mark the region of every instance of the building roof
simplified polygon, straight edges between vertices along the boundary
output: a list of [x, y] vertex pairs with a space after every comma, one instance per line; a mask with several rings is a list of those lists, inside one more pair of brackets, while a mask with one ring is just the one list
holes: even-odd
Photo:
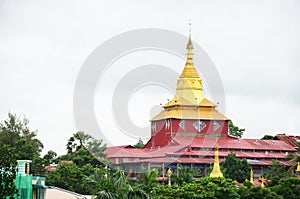
[[148, 149], [126, 148], [126, 146], [107, 147], [106, 151], [104, 151], [108, 154], [108, 158], [124, 157], [129, 158], [150, 158], [165, 157], [167, 152], [173, 151], [177, 151], [181, 149], [182, 149], [183, 146], [179, 145], [171, 146], [169, 145], [164, 147], [152, 149]]
[[276, 135], [274, 139], [280, 140], [285, 142], [290, 145], [296, 147], [298, 147], [298, 142], [300, 142], [300, 136], [294, 136], [280, 135]]
[[[168, 157], [148, 158], [124, 162], [123, 163], [123, 164], [142, 163], [157, 163], [161, 164], [163, 163], [167, 165], [172, 164], [204, 164], [209, 165], [214, 163], [214, 158], [205, 158], [185, 157], [170, 157], [166, 156]], [[257, 160], [247, 159], [248, 164], [251, 166], [268, 166], [272, 165], [272, 160]], [[282, 164], [286, 166], [292, 166], [296, 163], [285, 160], [279, 160], [280, 164]], [[219, 160], [222, 162], [226, 159], [223, 158]]]
[[[125, 161], [129, 163], [138, 162], [174, 162], [208, 164], [213, 163], [213, 149], [217, 143], [219, 147], [219, 156], [223, 158], [231, 152], [236, 153], [237, 157], [244, 158], [251, 160], [251, 164], [268, 165], [272, 164], [270, 159], [283, 159], [287, 153], [296, 153], [294, 142], [290, 142], [290, 138], [282, 138], [280, 136], [278, 140], [241, 139], [229, 137], [211, 137], [215, 135], [208, 134], [208, 137], [194, 137], [172, 136], [170, 141], [164, 140], [170, 144], [160, 148], [152, 148], [138, 149], [127, 146], [107, 147], [108, 158], [131, 158]], [[151, 121], [157, 121], [171, 118], [175, 119], [220, 120], [229, 120], [226, 116], [220, 113], [216, 110], [216, 106], [203, 95], [202, 81], [193, 63], [193, 55], [192, 51], [193, 47], [190, 37], [186, 48], [188, 49], [186, 63], [182, 72], [177, 81], [176, 92], [172, 100], [163, 106], [164, 110], [153, 118]], [[151, 139], [156, 139], [155, 135], [152, 135]]]
[[276, 140], [263, 140], [247, 139], [225, 138], [211, 138], [197, 137], [193, 138], [189, 137], [176, 137], [172, 137], [174, 142], [173, 145], [168, 145], [164, 147], [152, 149], [139, 149], [126, 146], [108, 147], [106, 151], [108, 158], [135, 158], [131, 161], [142, 162], [154, 162], [162, 160], [167, 162], [176, 159], [183, 160], [188, 157], [189, 162], [194, 161], [199, 162], [210, 163], [208, 160], [214, 158], [214, 148], [217, 142], [218, 143], [219, 149], [219, 154], [220, 158], [224, 158], [231, 152], [235, 153], [238, 158], [243, 158], [262, 161], [260, 164], [264, 164], [263, 161], [267, 164], [272, 163], [267, 161], [273, 159], [284, 159], [287, 152], [292, 153], [296, 152], [295, 148], [282, 141]]
[[167, 109], [166, 109], [153, 118], [152, 119], [151, 121], [155, 121], [160, 120], [171, 118], [178, 119], [198, 119], [217, 120], [228, 120], [228, 118], [213, 108], [195, 108], [179, 107], [175, 107], [177, 108]]
[[277, 151], [281, 151], [279, 150], [285, 151], [296, 152], [296, 149], [295, 149], [290, 145], [282, 141], [276, 140], [270, 140], [248, 139], [242, 139], [227, 137], [228, 138], [206, 137], [192, 137], [176, 136], [171, 137], [178, 143], [184, 145], [188, 145], [193, 148], [193, 147], [210, 148], [214, 148], [215, 144], [218, 143], [220, 151], [222, 149], [230, 149], [251, 150], [258, 150]]

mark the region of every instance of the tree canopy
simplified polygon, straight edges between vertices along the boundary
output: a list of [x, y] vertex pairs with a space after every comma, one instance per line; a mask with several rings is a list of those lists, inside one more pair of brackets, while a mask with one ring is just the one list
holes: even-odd
[[[104, 198], [129, 198], [133, 199], [138, 198], [158, 198], [206, 198], [211, 199], [224, 198], [243, 199], [262, 198], [279, 199], [284, 198], [291, 199], [298, 198], [300, 194], [300, 179], [293, 177], [289, 177], [294, 175], [295, 166], [290, 168], [290, 172], [285, 171], [288, 170], [277, 161], [273, 161], [272, 165], [264, 176], [268, 183], [266, 188], [255, 186], [244, 180], [249, 179], [250, 169], [246, 160], [239, 160], [233, 152], [227, 156], [225, 161], [220, 165], [225, 178], [216, 178], [204, 177], [197, 179], [194, 178], [196, 171], [178, 167], [178, 176], [172, 174], [172, 186], [157, 182], [157, 177], [160, 176], [157, 169], [152, 169], [149, 173], [145, 171], [138, 176], [138, 180], [134, 180], [127, 177], [123, 170], [108, 167], [109, 163], [105, 153], [106, 145], [89, 135], [81, 131], [75, 133], [68, 139], [66, 147], [68, 153], [58, 157], [54, 151], [50, 150], [41, 158], [41, 151], [44, 145], [36, 138], [37, 132], [30, 130], [28, 126], [29, 121], [25, 118], [21, 118], [9, 113], [7, 119], [0, 123], [0, 199], [3, 199], [15, 195], [17, 192], [14, 182], [16, 175], [16, 159], [29, 159], [33, 160], [32, 169], [31, 173], [34, 175], [40, 175], [44, 169], [44, 165], [48, 165], [54, 163], [58, 163], [59, 167], [55, 170], [50, 172], [47, 176], [46, 184], [59, 187], [82, 194], [93, 194], [97, 199]], [[300, 159], [297, 154], [287, 155], [287, 159], [296, 163]], [[244, 129], [239, 129], [233, 128], [233, 132], [239, 132], [233, 136], [241, 137]], [[140, 139], [135, 147], [142, 147], [143, 143]], [[238, 180], [240, 187], [236, 186], [234, 180]]]
[[271, 186], [271, 190], [281, 196], [286, 199], [294, 199], [299, 198], [300, 194], [300, 179], [299, 179], [295, 177], [290, 177], [292, 178], [284, 178], [280, 180], [278, 184], [272, 187]]
[[229, 135], [240, 138], [242, 137], [245, 130], [246, 129], [240, 129], [239, 127], [235, 126], [231, 120], [229, 120], [228, 123], [228, 127]]
[[136, 148], [143, 148], [145, 145], [140, 137], [138, 141], [134, 146]]
[[269, 180], [268, 186], [274, 186], [278, 184], [280, 180], [286, 177], [287, 175], [286, 167], [283, 165], [277, 160], [272, 160], [272, 166], [270, 166], [268, 171], [265, 174], [265, 178]]
[[153, 188], [153, 198], [159, 199], [163, 199], [191, 198], [197, 198], [218, 199], [216, 198], [225, 199], [229, 198], [232, 199], [238, 199], [240, 198], [237, 192], [238, 189], [232, 181], [231, 179], [221, 178], [216, 178], [204, 177], [197, 180], [193, 181], [189, 183], [184, 183], [180, 185], [175, 184], [171, 186], [165, 185], [158, 186]]
[[43, 148], [43, 144], [40, 140], [36, 138], [37, 134], [37, 131], [33, 131], [28, 128], [29, 120], [24, 117], [22, 119], [14, 114], [8, 113], [8, 118], [0, 123], [0, 145], [6, 145], [10, 146], [16, 156], [16, 159], [25, 159], [32, 160], [31, 173], [37, 175], [44, 175], [45, 170], [44, 170], [42, 157], [41, 159], [40, 154]]
[[262, 140], [273, 140], [274, 138], [274, 136], [270, 135], [264, 135], [262, 138]]
[[123, 170], [119, 169], [106, 170], [101, 169], [97, 169], [94, 174], [87, 178], [87, 182], [89, 183], [91, 192], [95, 197], [97, 199], [107, 198], [108, 199], [116, 199], [114, 198], [123, 199], [146, 199], [150, 198], [149, 194], [144, 190], [145, 187], [141, 184], [129, 181], [126, 177]]
[[102, 140], [98, 140], [87, 134], [81, 131], [79, 131], [69, 138], [66, 147], [67, 150], [67, 154], [61, 156], [56, 159], [57, 162], [64, 161], [72, 161], [76, 164], [81, 167], [85, 165], [86, 164], [91, 164], [95, 167], [99, 167], [99, 165], [102, 165], [109, 164], [106, 158], [107, 155], [103, 152], [106, 150], [106, 145], [102, 144]]
[[250, 177], [250, 170], [251, 170], [248, 164], [246, 159], [241, 160], [237, 158], [235, 154], [233, 153], [229, 153], [231, 154], [228, 154], [224, 162], [222, 164], [221, 162], [221, 167], [224, 168], [225, 172], [225, 176], [226, 178], [230, 178], [234, 180], [236, 180], [241, 183], [243, 182]]
[[85, 183], [85, 178], [88, 176], [92, 175], [94, 172], [94, 168], [91, 164], [87, 164], [82, 167], [79, 166], [74, 163], [70, 162], [61, 162], [60, 167], [49, 173], [49, 176], [47, 176], [47, 184], [49, 185], [56, 186], [62, 188], [79, 193], [84, 194], [89, 194], [89, 184]]
[[0, 199], [6, 199], [6, 197], [11, 197], [18, 193], [15, 185], [14, 180], [16, 177], [16, 167], [17, 163], [16, 156], [13, 150], [7, 145], [2, 145], [4, 146], [0, 146], [0, 195]]

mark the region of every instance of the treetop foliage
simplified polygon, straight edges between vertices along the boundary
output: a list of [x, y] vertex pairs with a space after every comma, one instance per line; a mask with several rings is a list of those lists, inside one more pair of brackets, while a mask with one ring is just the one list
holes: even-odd
[[231, 154], [228, 154], [224, 162], [221, 163], [221, 167], [225, 170], [225, 176], [226, 178], [230, 178], [234, 180], [236, 180], [241, 183], [243, 183], [246, 179], [250, 179], [250, 171], [251, 169], [248, 164], [246, 159], [241, 160], [237, 158], [235, 154], [233, 153], [229, 153]]
[[228, 123], [228, 127], [229, 135], [240, 138], [242, 137], [245, 130], [246, 129], [240, 129], [239, 127], [235, 126], [231, 120], [229, 120]]
[[3, 145], [1, 146], [0, 147], [0, 199], [6, 199], [6, 197], [13, 196], [18, 193], [15, 185], [14, 180], [16, 177], [16, 169], [17, 163], [16, 156], [14, 152], [9, 145]]
[[40, 140], [36, 138], [37, 134], [37, 131], [33, 131], [29, 129], [29, 120], [24, 117], [22, 118], [12, 113], [8, 113], [8, 118], [2, 122], [0, 122], [0, 145], [7, 145], [13, 150], [15, 155], [16, 155], [16, 159], [25, 159], [32, 160], [31, 173], [38, 175], [43, 175], [45, 171], [41, 163], [43, 162], [40, 154], [43, 148], [43, 144]]
[[[263, 198], [278, 199], [285, 198], [290, 199], [299, 198], [300, 192], [300, 179], [289, 176], [295, 174], [287, 171], [278, 161], [274, 161], [268, 172], [264, 176], [268, 181], [267, 187], [254, 186], [245, 180], [250, 178], [250, 168], [246, 160], [239, 160], [233, 152], [227, 156], [225, 161], [220, 165], [225, 178], [216, 178], [204, 177], [197, 179], [194, 178], [200, 174], [195, 170], [178, 167], [178, 176], [174, 174], [171, 178], [172, 186], [167, 185], [167, 182], [159, 183], [156, 178], [160, 176], [158, 170], [154, 169], [149, 173], [145, 171], [140, 174], [138, 180], [133, 180], [127, 177], [123, 170], [110, 168], [105, 154], [106, 146], [102, 142], [81, 131], [75, 133], [68, 139], [66, 147], [68, 153], [58, 157], [54, 151], [50, 150], [42, 158], [40, 155], [43, 145], [41, 141], [36, 138], [37, 131], [30, 130], [28, 126], [29, 122], [26, 118], [21, 118], [9, 113], [7, 119], [0, 123], [0, 183], [1, 187], [0, 192], [0, 199], [16, 194], [16, 189], [13, 181], [16, 176], [16, 159], [29, 159], [33, 160], [31, 173], [34, 175], [41, 173], [47, 177], [45, 184], [59, 187], [82, 194], [90, 194], [94, 195], [96, 199], [105, 198], [128, 198], [135, 199], [152, 198], [156, 199], [165, 198], [173, 199], [182, 198], [201, 198], [216, 199], [221, 198], [242, 199]], [[232, 124], [230, 126], [232, 134], [237, 137], [241, 137], [243, 133], [244, 129], [240, 129]], [[48, 173], [43, 172], [44, 166], [54, 163], [59, 163], [59, 167], [55, 170]], [[291, 155], [286, 158], [296, 163], [300, 157], [296, 155]], [[143, 147], [143, 142], [140, 140], [134, 147]], [[236, 185], [235, 180], [239, 181], [239, 187]], [[294, 171], [296, 168], [289, 168]]]

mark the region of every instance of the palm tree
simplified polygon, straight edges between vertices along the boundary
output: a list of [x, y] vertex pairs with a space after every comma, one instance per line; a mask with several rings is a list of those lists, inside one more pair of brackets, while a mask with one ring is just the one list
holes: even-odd
[[152, 169], [148, 174], [144, 168], [142, 168], [142, 172], [140, 176], [140, 178], [142, 185], [141, 183], [141, 188], [149, 192], [151, 191], [153, 187], [158, 186], [159, 184], [157, 180], [157, 178], [159, 175], [159, 173], [157, 169]]
[[142, 185], [138, 185], [133, 187], [131, 186], [130, 185], [127, 193], [126, 196], [127, 199], [150, 199], [150, 197], [143, 188], [143, 186]]
[[95, 197], [93, 198], [98, 199], [113, 199], [117, 198], [117, 193], [116, 195], [115, 189], [112, 184], [105, 176], [105, 171], [103, 171], [103, 169], [98, 168], [92, 175], [87, 178], [86, 177], [86, 181], [90, 186], [91, 192]]
[[92, 194], [95, 196], [95, 199], [146, 199], [150, 198], [149, 196], [143, 188], [143, 186], [139, 184], [136, 184], [130, 185], [125, 175], [123, 170], [119, 169], [116, 169], [112, 171], [111, 175], [106, 176], [106, 171], [100, 168], [96, 170], [94, 174], [86, 179], [88, 181], [86, 182], [90, 184]]
[[189, 183], [193, 181], [194, 177], [197, 173], [198, 171], [195, 169], [184, 168], [180, 166], [176, 169], [178, 169], [178, 176], [174, 176], [174, 182], [180, 185], [184, 184], [182, 183], [184, 182]]

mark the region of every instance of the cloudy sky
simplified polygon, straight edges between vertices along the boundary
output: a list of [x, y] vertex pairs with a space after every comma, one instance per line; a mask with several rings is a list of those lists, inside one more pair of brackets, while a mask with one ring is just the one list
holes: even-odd
[[[296, 0], [280, 1], [273, 0], [264, 1], [136, 1], [25, 1], [1, 0], [0, 8], [0, 121], [6, 119], [9, 111], [29, 118], [31, 130], [38, 129], [38, 138], [45, 144], [45, 151], [52, 149], [60, 154], [64, 153], [67, 139], [78, 130], [74, 120], [73, 95], [76, 79], [85, 60], [101, 44], [116, 35], [136, 29], [145, 28], [155, 28], [171, 30], [186, 35], [188, 34], [188, 20], [192, 19], [193, 40], [199, 44], [213, 61], [222, 80], [225, 92], [226, 106], [225, 114], [238, 126], [246, 129], [244, 137], [260, 138], [265, 134], [285, 133], [299, 136], [300, 102], [300, 26], [300, 2]], [[131, 138], [125, 139], [114, 121], [111, 109], [111, 93], [109, 93], [123, 76], [139, 64], [159, 64], [170, 65], [179, 73], [183, 67], [184, 61], [165, 53], [150, 52], [142, 54], [137, 53], [126, 56], [114, 63], [95, 93], [95, 113], [103, 126], [103, 131], [113, 135], [114, 144], [133, 144], [137, 141]], [[166, 102], [165, 99], [172, 97], [172, 93], [163, 87], [155, 85], [141, 88], [132, 95], [128, 104], [128, 112], [132, 121], [137, 125], [143, 127], [149, 125], [148, 120], [155, 111], [155, 105]]]

